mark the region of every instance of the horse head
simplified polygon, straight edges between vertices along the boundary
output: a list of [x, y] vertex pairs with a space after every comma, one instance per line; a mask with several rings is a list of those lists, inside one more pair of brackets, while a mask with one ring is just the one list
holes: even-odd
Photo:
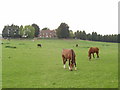
[[91, 53], [88, 54], [89, 59], [91, 59]]

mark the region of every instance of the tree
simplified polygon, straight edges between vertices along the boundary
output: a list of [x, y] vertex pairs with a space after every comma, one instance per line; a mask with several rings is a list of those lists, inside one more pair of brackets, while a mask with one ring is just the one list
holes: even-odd
[[98, 34], [97, 37], [98, 41], [102, 41], [102, 35]]
[[9, 37], [8, 36], [8, 31], [7, 26], [4, 26], [2, 33], [2, 37], [5, 38]]
[[19, 29], [20, 38], [21, 37], [24, 35], [23, 26], [21, 25]]
[[79, 39], [86, 40], [87, 38], [87, 36], [85, 31], [79, 31], [78, 29], [76, 33], [75, 31], [75, 37]]
[[80, 39], [85, 40], [86, 40], [86, 32], [85, 31], [81, 32], [83, 31], [80, 31]]
[[35, 35], [34, 33], [35, 37], [38, 37], [40, 30], [39, 26], [36, 24], [32, 24], [32, 25], [35, 29]]
[[76, 33], [75, 31], [75, 38], [80, 39], [80, 33], [78, 29]]
[[86, 40], [87, 38], [86, 33], [87, 32], [83, 31], [83, 40]]
[[83, 38], [83, 34], [82, 31], [79, 31], [79, 35], [78, 33], [79, 37], [79, 39], [82, 39]]
[[34, 38], [35, 28], [34, 27], [30, 25], [26, 25], [23, 29], [23, 33], [24, 33], [23, 37], [32, 38]]
[[13, 25], [10, 26], [8, 25], [3, 28], [2, 34], [3, 38], [16, 38], [20, 37], [19, 32], [19, 26], [11, 24]]
[[57, 30], [57, 34], [56, 32], [58, 38], [69, 38], [70, 37], [69, 26], [65, 23], [61, 23]]
[[87, 36], [87, 40], [92, 40], [92, 36], [89, 32], [86, 36]]
[[75, 36], [72, 30], [68, 31], [70, 32], [70, 38], [74, 38]]
[[97, 33], [96, 32], [92, 32], [92, 40], [95, 41], [97, 40]]
[[51, 30], [47, 27], [46, 27], [41, 30]]

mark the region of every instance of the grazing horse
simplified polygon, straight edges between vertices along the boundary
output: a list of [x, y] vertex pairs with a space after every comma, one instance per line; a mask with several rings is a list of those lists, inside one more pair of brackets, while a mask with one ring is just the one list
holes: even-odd
[[75, 53], [72, 49], [63, 49], [62, 54], [62, 56], [64, 67], [65, 68], [66, 61], [69, 60], [69, 70], [72, 71], [72, 69], [74, 66], [76, 71], [76, 66]]
[[42, 47], [42, 45], [41, 44], [37, 44], [38, 47]]
[[94, 55], [95, 52], [97, 54], [97, 58], [99, 58], [99, 48], [95, 47], [91, 47], [88, 52], [89, 61], [91, 58], [91, 54], [93, 54], [93, 58], [95, 58]]

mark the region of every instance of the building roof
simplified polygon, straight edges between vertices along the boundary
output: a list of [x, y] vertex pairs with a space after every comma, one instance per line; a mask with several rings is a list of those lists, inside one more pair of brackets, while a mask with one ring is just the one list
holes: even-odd
[[40, 33], [50, 33], [55, 32], [55, 30], [41, 30]]

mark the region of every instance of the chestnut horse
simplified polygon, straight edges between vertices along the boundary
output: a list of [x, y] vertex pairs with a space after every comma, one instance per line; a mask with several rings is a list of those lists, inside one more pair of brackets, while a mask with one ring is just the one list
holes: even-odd
[[62, 54], [62, 56], [64, 67], [65, 68], [66, 61], [69, 60], [69, 70], [73, 71], [72, 70], [72, 69], [74, 66], [76, 71], [76, 66], [75, 53], [73, 50], [74, 49], [63, 49]]
[[99, 48], [95, 47], [91, 47], [88, 52], [89, 60], [91, 59], [91, 54], [93, 54], [93, 58], [95, 58], [94, 55], [95, 52], [97, 54], [97, 58], [99, 58]]

